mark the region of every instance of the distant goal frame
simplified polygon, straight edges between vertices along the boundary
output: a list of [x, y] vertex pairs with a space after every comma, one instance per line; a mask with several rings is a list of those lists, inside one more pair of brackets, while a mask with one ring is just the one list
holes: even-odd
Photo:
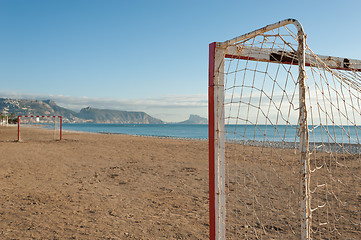
[[20, 132], [20, 119], [24, 117], [27, 118], [53, 118], [55, 122], [56, 117], [57, 118], [59, 119], [59, 141], [62, 141], [63, 130], [62, 129], [63, 121], [63, 117], [59, 115], [18, 115], [17, 120], [17, 141], [19, 142], [21, 141]]

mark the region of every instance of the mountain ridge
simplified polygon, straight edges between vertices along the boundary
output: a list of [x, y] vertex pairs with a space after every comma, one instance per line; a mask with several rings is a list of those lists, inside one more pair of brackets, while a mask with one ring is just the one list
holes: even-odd
[[180, 124], [208, 124], [208, 119], [206, 118], [204, 118], [194, 114], [191, 114], [187, 120], [180, 122], [177, 123]]
[[82, 109], [78, 112], [65, 108], [61, 107], [51, 100], [40, 100], [22, 99], [0, 98], [0, 112], [7, 115], [13, 114], [14, 116], [21, 115], [57, 115], [62, 116], [64, 122], [75, 123], [87, 122], [102, 123], [121, 123], [144, 124], [164, 124], [162, 120], [155, 118], [144, 112], [129, 111], [102, 109], [87, 107]]
[[126, 111], [106, 109], [102, 109], [87, 107], [80, 110], [78, 117], [87, 120], [92, 120], [97, 123], [121, 123], [126, 124], [124, 123], [143, 124], [161, 124], [165, 123], [162, 120], [154, 118], [144, 112], [140, 112], [132, 111], [133, 112]]

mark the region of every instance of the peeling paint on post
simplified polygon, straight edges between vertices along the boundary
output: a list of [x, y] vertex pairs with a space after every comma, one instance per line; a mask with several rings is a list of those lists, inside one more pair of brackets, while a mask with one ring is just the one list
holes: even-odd
[[210, 56], [209, 79], [209, 142], [209, 147], [211, 150], [209, 153], [209, 179], [210, 209], [210, 240], [226, 240], [225, 223], [226, 216], [225, 185], [225, 141], [224, 118], [224, 67], [225, 48], [221, 47], [219, 43], [212, 43], [210, 46]]
[[299, 40], [298, 51], [299, 74], [298, 78], [299, 90], [299, 120], [300, 142], [300, 150], [301, 154], [300, 161], [300, 196], [301, 218], [301, 240], [310, 240], [311, 220], [310, 193], [310, 189], [309, 185], [310, 181], [310, 167], [309, 160], [310, 162], [309, 151], [309, 135], [307, 121], [306, 94], [306, 87], [305, 83], [306, 79], [305, 66], [305, 36], [302, 27], [298, 30], [298, 42]]

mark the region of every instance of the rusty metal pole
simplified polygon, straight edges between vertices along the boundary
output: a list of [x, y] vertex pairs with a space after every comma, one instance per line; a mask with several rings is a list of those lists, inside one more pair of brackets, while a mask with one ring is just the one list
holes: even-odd
[[306, 87], [305, 80], [306, 82], [305, 64], [305, 35], [303, 31], [298, 31], [298, 38], [299, 44], [298, 49], [299, 71], [298, 81], [299, 85], [299, 119], [300, 141], [300, 150], [301, 154], [300, 161], [300, 196], [301, 218], [301, 240], [310, 240], [311, 213], [310, 200], [310, 172], [309, 139], [309, 135], [307, 121], [306, 94]]

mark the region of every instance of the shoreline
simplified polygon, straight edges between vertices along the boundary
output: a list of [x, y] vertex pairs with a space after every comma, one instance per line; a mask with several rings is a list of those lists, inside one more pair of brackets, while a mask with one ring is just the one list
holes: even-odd
[[[102, 132], [95, 132], [99, 134], [112, 135], [122, 135], [138, 137], [145, 137], [149, 138], [166, 139], [180, 140], [195, 141], [208, 141], [208, 139], [206, 138], [186, 138], [178, 137], [166, 136], [148, 135], [140, 135], [134, 134], [120, 133]], [[82, 132], [85, 133], [91, 133], [89, 132]]]
[[[309, 142], [310, 152], [334, 152], [341, 153], [345, 151], [352, 154], [360, 154], [359, 144], [345, 143], [331, 143], [313, 142]], [[238, 144], [246, 146], [259, 147], [269, 148], [286, 149], [293, 149], [298, 150], [299, 146], [299, 142], [286, 142], [278, 141], [272, 142], [252, 140], [240, 140], [226, 139], [226, 143], [231, 144]], [[190, 141], [196, 141], [207, 142], [209, 138], [198, 138], [165, 136], [149, 135], [132, 134], [124, 133], [116, 133], [103, 131], [97, 132], [93, 132], [76, 130], [62, 129], [63, 133], [86, 133], [108, 135], [119, 135], [150, 138], [159, 139], [181, 140]], [[51, 129], [44, 127], [39, 126], [38, 128], [47, 130], [52, 131]], [[35, 128], [32, 126], [24, 126], [30, 128]], [[18, 125], [13, 125], [9, 127], [14, 127]], [[8, 127], [6, 126], [0, 126], [1, 127]]]
[[[63, 127], [62, 132], [65, 133], [75, 133], [94, 134], [113, 135], [123, 135], [127, 136], [144, 137], [154, 138], [165, 139], [184, 140], [190, 141], [194, 140], [195, 141], [208, 141], [208, 138], [193, 138], [187, 137], [189, 138], [183, 137], [164, 136], [150, 135], [131, 134], [125, 133], [116, 133], [103, 131], [97, 132], [83, 131], [79, 130], [75, 130], [65, 129]], [[36, 129], [40, 129], [52, 131], [52, 129], [41, 126], [24, 125], [21, 127]], [[10, 127], [17, 127], [17, 125], [14, 125]], [[6, 126], [0, 126], [1, 127], [8, 127]]]

